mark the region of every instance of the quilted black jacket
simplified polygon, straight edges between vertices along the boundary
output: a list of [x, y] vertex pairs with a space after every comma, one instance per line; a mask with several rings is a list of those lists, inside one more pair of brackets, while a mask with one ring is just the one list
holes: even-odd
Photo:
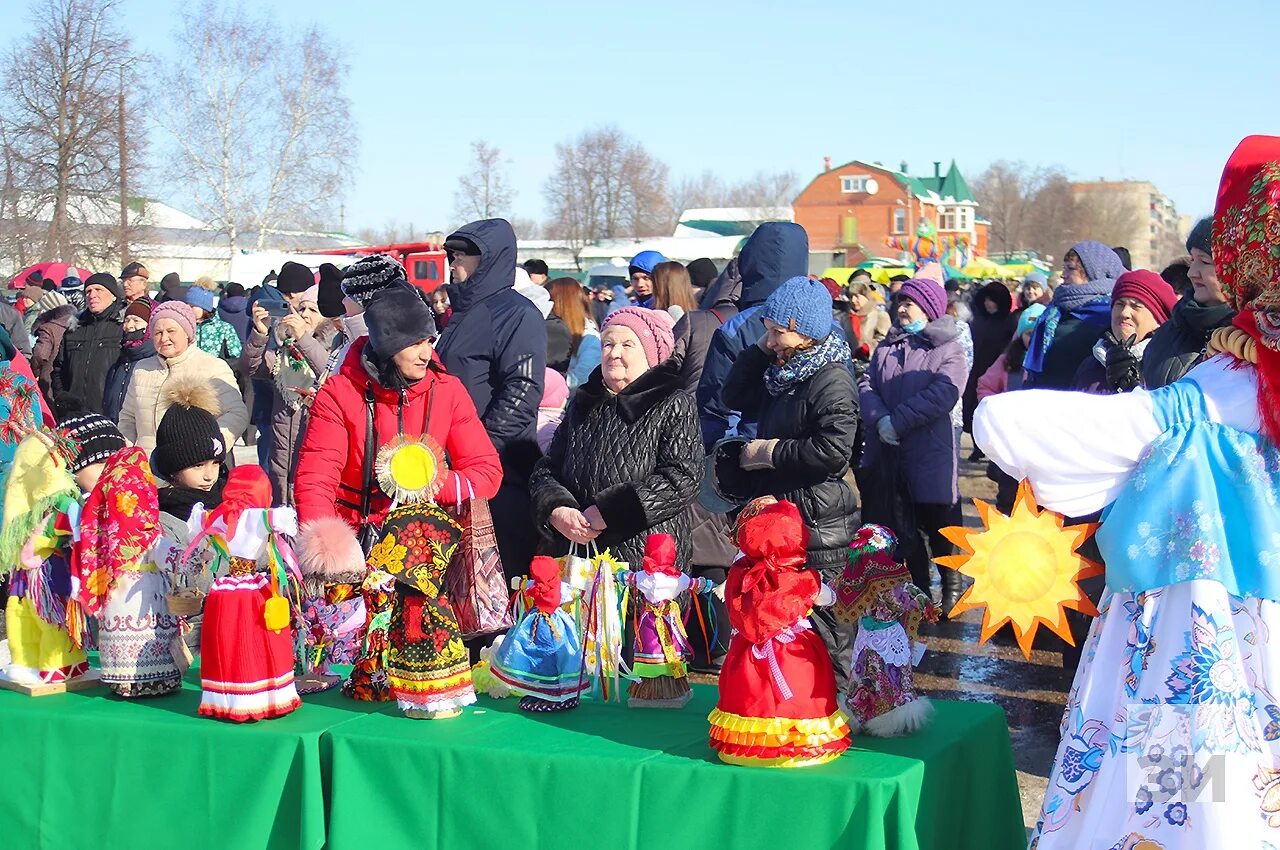
[[758, 418], [757, 438], [779, 440], [773, 451], [774, 469], [748, 472], [737, 469], [734, 463], [717, 463], [717, 478], [733, 492], [754, 496], [770, 495], [796, 503], [809, 530], [809, 565], [823, 567], [843, 563], [858, 525], [856, 497], [844, 478], [848, 470], [858, 424], [858, 397], [847, 362], [828, 364], [786, 394], [774, 397], [764, 389], [763, 376], [772, 358], [755, 344], [740, 353], [722, 390], [725, 405]]
[[687, 510], [700, 487], [703, 465], [699, 420], [692, 399], [681, 390], [679, 363], [671, 359], [648, 371], [616, 396], [604, 388], [599, 367], [575, 394], [545, 456], [536, 464], [531, 481], [534, 519], [552, 555], [566, 554], [569, 542], [549, 525], [550, 512], [561, 505], [583, 509], [596, 504], [607, 526], [595, 543], [638, 569], [648, 533], [672, 533], [678, 545], [678, 564], [689, 565], [691, 557], [691, 533]]

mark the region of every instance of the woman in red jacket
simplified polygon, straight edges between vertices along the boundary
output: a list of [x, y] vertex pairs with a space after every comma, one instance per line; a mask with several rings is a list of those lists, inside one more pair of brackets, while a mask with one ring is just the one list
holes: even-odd
[[[446, 451], [449, 470], [435, 500], [444, 505], [454, 504], [459, 493], [487, 499], [495, 496], [503, 475], [498, 456], [461, 381], [447, 374], [432, 347], [437, 333], [430, 309], [416, 288], [398, 283], [376, 294], [363, 313], [369, 336], [354, 343], [337, 373], [329, 378], [316, 395], [300, 450], [294, 488], [299, 524], [336, 515], [357, 530], [365, 520], [380, 525], [391, 503], [374, 482], [371, 488], [368, 517], [362, 516], [365, 457], [399, 435], [414, 437], [429, 433]], [[367, 398], [374, 407], [372, 445], [367, 445]]]

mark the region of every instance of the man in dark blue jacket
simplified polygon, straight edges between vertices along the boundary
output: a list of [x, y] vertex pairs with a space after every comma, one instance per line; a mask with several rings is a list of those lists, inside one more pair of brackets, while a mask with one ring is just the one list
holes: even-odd
[[527, 482], [532, 468], [541, 455], [536, 442], [537, 411], [542, 397], [547, 344], [545, 322], [536, 305], [513, 289], [516, 263], [516, 238], [510, 223], [502, 219], [488, 219], [468, 224], [449, 236], [444, 245], [450, 256], [452, 316], [435, 349], [449, 373], [459, 378], [467, 389], [503, 464], [503, 482], [491, 505], [497, 540], [507, 576], [524, 575], [535, 551], [537, 536], [533, 525]]
[[729, 409], [721, 400], [721, 390], [737, 356], [747, 347], [755, 345], [765, 332], [760, 305], [788, 278], [806, 275], [808, 270], [808, 241], [806, 232], [800, 225], [787, 222], [765, 222], [756, 229], [743, 247], [738, 259], [738, 268], [741, 279], [741, 292], [738, 302], [738, 314], [727, 320], [714, 335], [707, 353], [697, 393], [704, 443], [708, 452], [737, 422], [737, 433], [742, 436], [755, 436], [754, 421], [739, 421], [738, 412]]

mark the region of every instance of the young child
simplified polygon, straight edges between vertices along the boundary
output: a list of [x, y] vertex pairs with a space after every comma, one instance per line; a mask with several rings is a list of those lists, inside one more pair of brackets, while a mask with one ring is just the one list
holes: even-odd
[[217, 358], [232, 361], [240, 357], [242, 352], [242, 342], [234, 327], [217, 316], [216, 309], [215, 282], [205, 276], [196, 281], [196, 284], [188, 289], [184, 300], [192, 308], [196, 318], [196, 347]]
[[117, 425], [109, 419], [99, 414], [86, 412], [73, 415], [64, 419], [60, 428], [75, 444], [74, 458], [70, 464], [70, 469], [81, 492], [86, 496], [91, 492], [99, 481], [108, 459], [114, 454], [126, 446], [126, 442]]
[[573, 601], [574, 592], [569, 585], [562, 582], [559, 563], [548, 556], [535, 556], [530, 564], [529, 579], [520, 582], [518, 592], [527, 612], [504, 636], [491, 661], [491, 671], [494, 678], [522, 696], [519, 707], [524, 710], [546, 712], [568, 710], [578, 706], [581, 693], [588, 689], [590, 683], [583, 671], [581, 645], [576, 623], [563, 606]]
[[557, 429], [562, 421], [570, 394], [568, 385], [564, 377], [558, 371], [549, 368], [545, 369], [543, 396], [538, 409], [536, 438], [540, 449], [545, 454]]
[[[293, 508], [271, 506], [271, 488], [264, 472], [258, 466], [239, 466], [230, 472], [221, 505], [207, 514], [202, 504], [194, 506], [189, 523], [193, 538], [188, 554], [207, 536], [230, 564], [228, 573], [215, 579], [205, 604], [201, 649], [201, 716], [241, 722], [282, 717], [301, 705], [294, 681], [294, 659], [290, 604], [284, 595], [291, 580], [297, 581], [296, 564], [289, 568], [292, 555], [281, 536], [296, 534], [297, 522]], [[266, 573], [257, 569], [261, 560], [267, 561]]]
[[171, 583], [165, 568], [172, 547], [161, 538], [156, 487], [143, 449], [128, 446], [111, 455], [83, 508], [72, 564], [72, 587], [85, 614], [99, 618], [98, 642], [102, 681], [123, 697], [157, 696], [176, 692], [181, 686], [181, 671], [174, 653], [179, 637], [179, 621], [168, 609], [167, 596]]
[[720, 677], [720, 698], [710, 717], [710, 744], [721, 760], [732, 764], [767, 767], [794, 767], [824, 763], [838, 757], [849, 745], [849, 725], [837, 702], [834, 673], [828, 651], [807, 617], [815, 604], [834, 602], [834, 595], [824, 587], [816, 570], [806, 568], [807, 531], [795, 504], [764, 496], [749, 503], [739, 516], [735, 533], [742, 555], [731, 568], [725, 587], [725, 601], [734, 631]]
[[189, 520], [194, 505], [202, 503], [207, 511], [220, 506], [227, 473], [223, 464], [228, 452], [216, 418], [218, 405], [215, 393], [207, 384], [196, 381], [182, 381], [167, 393], [170, 404], [159, 424], [156, 433], [156, 446], [151, 455], [151, 466], [155, 474], [168, 481], [168, 485], [159, 489], [160, 510], [183, 522]]

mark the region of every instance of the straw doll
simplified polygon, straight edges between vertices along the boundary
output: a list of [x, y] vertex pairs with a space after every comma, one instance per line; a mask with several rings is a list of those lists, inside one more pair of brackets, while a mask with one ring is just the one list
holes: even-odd
[[828, 651], [807, 618], [814, 604], [826, 596], [817, 571], [806, 568], [807, 531], [794, 503], [763, 497], [748, 504], [737, 520], [736, 539], [742, 554], [732, 566], [725, 587], [725, 600], [733, 633], [720, 676], [720, 698], [710, 717], [710, 744], [722, 761], [733, 764], [764, 767], [794, 767], [824, 763], [838, 757], [849, 745], [848, 721], [837, 703], [834, 673]]

